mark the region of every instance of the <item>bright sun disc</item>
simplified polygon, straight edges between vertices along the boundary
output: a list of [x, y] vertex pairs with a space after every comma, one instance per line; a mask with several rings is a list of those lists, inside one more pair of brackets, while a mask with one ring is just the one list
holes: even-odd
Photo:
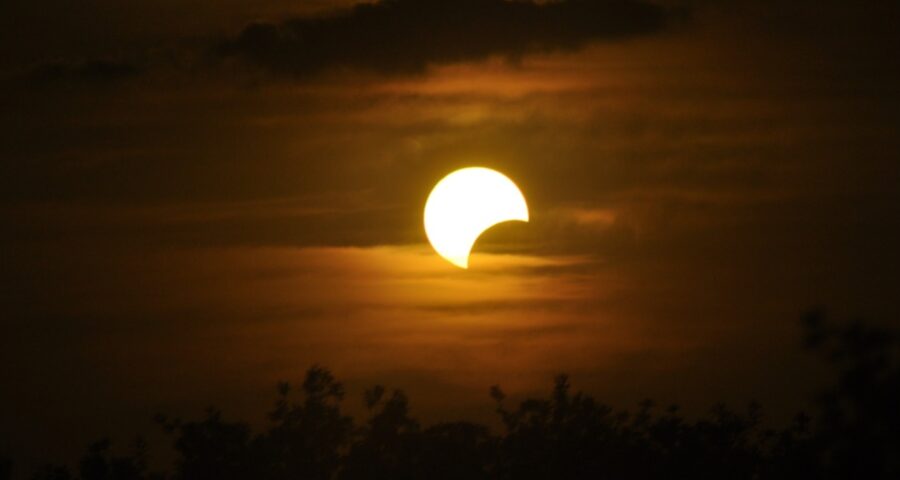
[[484, 231], [499, 223], [507, 221], [529, 221], [529, 212], [524, 196], [514, 182], [504, 175], [494, 170], [481, 167], [471, 167], [455, 171], [439, 181], [430, 194], [425, 206], [424, 223], [426, 234], [431, 244], [438, 254], [456, 266], [466, 269], [472, 247]]

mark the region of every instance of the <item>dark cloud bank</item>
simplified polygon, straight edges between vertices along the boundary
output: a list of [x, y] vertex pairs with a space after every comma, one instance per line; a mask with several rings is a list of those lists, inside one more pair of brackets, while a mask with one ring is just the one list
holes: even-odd
[[374, 4], [363, 4], [322, 17], [292, 19], [279, 24], [257, 23], [247, 27], [236, 37], [220, 46], [218, 53], [227, 58], [241, 58], [273, 72], [302, 76], [333, 68], [353, 68], [385, 73], [413, 73], [423, 71], [428, 65], [482, 59], [495, 55], [514, 59], [529, 53], [578, 49], [591, 41], [621, 38], [660, 31], [674, 14], [661, 7], [633, 0], [566, 0], [542, 4], [525, 1], [490, 0], [387, 0]]
[[126, 62], [94, 59], [80, 62], [54, 62], [42, 64], [33, 68], [26, 77], [35, 84], [42, 84], [62, 82], [78, 82], [105, 83], [130, 78], [138, 75], [140, 71], [136, 66]]

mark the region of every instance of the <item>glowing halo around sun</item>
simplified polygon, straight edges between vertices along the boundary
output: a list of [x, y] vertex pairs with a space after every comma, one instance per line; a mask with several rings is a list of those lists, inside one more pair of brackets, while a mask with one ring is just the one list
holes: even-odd
[[480, 167], [470, 167], [454, 171], [438, 182], [431, 192], [426, 203], [424, 213], [424, 224], [427, 237], [437, 253], [451, 263], [463, 269], [467, 269], [470, 252], [476, 241], [486, 230], [499, 223], [509, 221], [529, 222], [529, 212], [524, 196], [514, 182], [501, 173], [491, 169]]

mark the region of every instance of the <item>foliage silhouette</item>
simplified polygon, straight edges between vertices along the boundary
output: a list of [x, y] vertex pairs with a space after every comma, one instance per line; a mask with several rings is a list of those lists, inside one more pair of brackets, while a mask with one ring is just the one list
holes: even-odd
[[[267, 430], [255, 434], [246, 422], [224, 420], [220, 411], [210, 408], [201, 420], [187, 421], [158, 417], [159, 424], [171, 435], [177, 457], [172, 473], [149, 473], [143, 443], [139, 441], [132, 456], [114, 457], [106, 439], [92, 445], [79, 464], [76, 476], [63, 466], [46, 466], [33, 475], [34, 480], [136, 480], [439, 479], [570, 479], [593, 478], [630, 479], [675, 478], [779, 479], [814, 478], [900, 478], [898, 459], [900, 432], [900, 370], [897, 338], [891, 333], [858, 324], [831, 326], [822, 314], [814, 311], [804, 318], [806, 345], [837, 368], [837, 382], [820, 396], [816, 419], [800, 412], [785, 429], [765, 428], [760, 406], [752, 403], [739, 412], [718, 404], [699, 420], [684, 418], [675, 404], [662, 409], [649, 399], [640, 403], [635, 411], [617, 410], [582, 392], [573, 392], [567, 376], [559, 375], [548, 398], [530, 398], [512, 407], [499, 385], [489, 389], [504, 430], [496, 435], [485, 426], [468, 422], [450, 422], [424, 427], [409, 414], [409, 402], [404, 392], [376, 386], [366, 391], [363, 398], [370, 417], [360, 426], [340, 410], [345, 391], [328, 370], [317, 365], [310, 368], [295, 400], [290, 384], [278, 384], [278, 394]], [[0, 461], [0, 479], [10, 477], [10, 464]]]
[[12, 477], [12, 461], [1, 454], [0, 455], [0, 480], [10, 480]]

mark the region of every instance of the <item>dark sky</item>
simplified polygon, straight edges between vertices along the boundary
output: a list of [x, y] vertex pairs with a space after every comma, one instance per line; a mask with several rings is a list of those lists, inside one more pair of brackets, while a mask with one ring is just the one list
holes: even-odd
[[[0, 9], [0, 294], [3, 308], [0, 360], [0, 448], [23, 460], [68, 459], [105, 433], [124, 439], [154, 430], [154, 412], [196, 417], [208, 403], [251, 421], [269, 406], [277, 380], [297, 380], [313, 362], [327, 366], [347, 384], [351, 399], [376, 381], [407, 390], [415, 413], [426, 420], [491, 417], [487, 388], [498, 382], [515, 397], [546, 390], [554, 373], [569, 372], [575, 385], [620, 406], [651, 396], [699, 412], [719, 399], [736, 405], [759, 399], [776, 420], [805, 405], [820, 376], [800, 347], [799, 314], [818, 305], [837, 315], [895, 324], [900, 316], [900, 165], [900, 6], [884, 1], [641, 2], [565, 0], [537, 4], [496, 0], [395, 0], [357, 6], [350, 0], [282, 1], [204, 0], [4, 2]], [[421, 217], [427, 193], [444, 174], [470, 164], [495, 168], [515, 179], [528, 200], [532, 222], [497, 226], [479, 240], [468, 271], [458, 270], [436, 256], [426, 242]]]

